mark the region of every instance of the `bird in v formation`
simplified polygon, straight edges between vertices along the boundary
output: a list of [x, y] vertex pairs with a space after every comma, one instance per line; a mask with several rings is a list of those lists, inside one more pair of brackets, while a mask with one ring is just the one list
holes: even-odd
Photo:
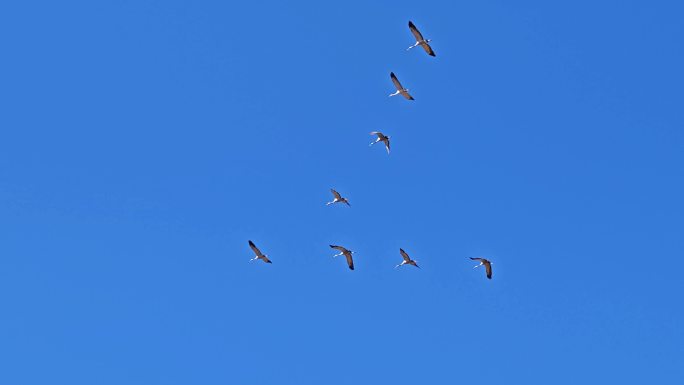
[[407, 51], [420, 45], [425, 50], [427, 54], [434, 57], [436, 56], [433, 50], [429, 44], [432, 39], [425, 39], [415, 25], [410, 21], [409, 21], [408, 25], [411, 32], [414, 36], [416, 40], [415, 44], [407, 48]]
[[[425, 39], [413, 22], [409, 20], [408, 25], [410, 31], [416, 39], [415, 43], [406, 49], [408, 51], [416, 47], [421, 46], [429, 56], [435, 57], [436, 55], [434, 51], [430, 45], [431, 39]], [[389, 95], [390, 97], [400, 95], [409, 100], [415, 100], [410, 94], [408, 89], [402, 86], [394, 72], [390, 72], [390, 77], [396, 89], [395, 92]], [[354, 252], [342, 246], [334, 245], [329, 245], [340, 252], [332, 257], [345, 255], [349, 269], [354, 270], [353, 254]], [[378, 138], [369, 145], [371, 146], [380, 142], [384, 143], [387, 153], [390, 154], [390, 137], [378, 131], [374, 131], [369, 134], [374, 135]], [[485, 268], [487, 279], [492, 279], [492, 262], [482, 257], [474, 258], [470, 257], [471, 260], [475, 260], [481, 262], [473, 268], [484, 266]], [[249, 261], [252, 261], [260, 259], [267, 263], [272, 263], [268, 257], [259, 250], [250, 239], [249, 244], [256, 256]], [[395, 268], [405, 265], [412, 265], [419, 268], [416, 260], [411, 259], [409, 255], [400, 247], [400, 253], [403, 260]], [[326, 205], [331, 205], [337, 203], [343, 203], [350, 206], [349, 201], [343, 197], [334, 189], [330, 189], [334, 197], [333, 201], [327, 202]]]
[[[354, 270], [353, 254], [356, 252], [350, 250], [343, 246], [337, 245], [329, 245], [329, 247], [338, 251], [338, 254], [333, 255], [333, 257], [341, 256], [345, 256], [349, 269]], [[487, 279], [492, 279], [492, 262], [487, 259], [481, 257], [475, 258], [471, 257], [470, 260], [475, 260], [481, 262], [473, 268], [485, 266]], [[255, 255], [256, 256], [249, 261], [262, 260], [267, 263], [272, 263], [268, 257], [260, 251], [260, 250], [250, 239], [248, 242]], [[394, 267], [398, 268], [405, 265], [411, 265], [420, 268], [416, 260], [412, 259], [401, 247], [399, 250], [402, 257], [402, 262]]]
[[390, 136], [385, 136], [382, 132], [374, 131], [369, 134], [377, 136], [376, 140], [372, 142], [371, 142], [369, 146], [371, 146], [379, 142], [383, 142], [386, 148], [388, 155], [390, 152]]

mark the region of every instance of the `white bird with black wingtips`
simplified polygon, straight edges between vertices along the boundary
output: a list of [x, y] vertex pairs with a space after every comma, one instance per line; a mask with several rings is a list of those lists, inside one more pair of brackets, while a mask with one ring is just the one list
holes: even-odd
[[390, 152], [390, 136], [386, 136], [381, 132], [375, 132], [375, 131], [370, 133], [370, 135], [374, 135], [378, 137], [375, 141], [371, 142], [369, 146], [371, 146], [377, 143], [382, 141], [385, 145], [388, 155]]
[[414, 36], [416, 40], [415, 44], [406, 49], [407, 51], [420, 45], [430, 56], [436, 56], [430, 45], [428, 43], [432, 40], [428, 39], [424, 39], [422, 35], [415, 25], [410, 21], [408, 25], [411, 32]]
[[471, 260], [475, 260], [480, 262], [479, 264], [473, 267], [474, 268], [480, 267], [481, 266], [485, 266], [486, 274], [487, 278], [490, 279], [492, 278], [492, 266], [491, 268], [492, 263], [488, 260], [484, 258], [474, 258], [470, 257]]
[[255, 257], [250, 260], [250, 262], [258, 259], [262, 260], [267, 263], [272, 263], [268, 257], [259, 250], [254, 243], [250, 240], [249, 241], [249, 245], [255, 254]]
[[337, 203], [344, 203], [350, 206], [350, 204], [347, 199], [341, 196], [336, 190], [332, 189], [330, 189], [330, 190], [334, 197], [333, 201], [327, 202], [326, 205], [329, 205]]
[[329, 245], [330, 247], [339, 251], [341, 252], [333, 256], [334, 257], [344, 255], [346, 258], [349, 269], [354, 270], [354, 264], [353, 260], [352, 255], [354, 252], [349, 250], [342, 246], [333, 245]]
[[408, 100], [414, 100], [414, 99], [408, 92], [409, 90], [403, 87], [393, 72], [389, 73], [392, 81], [397, 91], [389, 95], [390, 97], [402, 94], [401, 95]]
[[416, 260], [411, 259], [407, 253], [402, 249], [400, 247], [400, 253], [403, 259], [403, 261], [399, 264], [395, 266], [395, 268], [399, 268], [401, 266], [408, 264], [408, 265], [412, 265], [418, 268], [420, 268], [418, 265]]

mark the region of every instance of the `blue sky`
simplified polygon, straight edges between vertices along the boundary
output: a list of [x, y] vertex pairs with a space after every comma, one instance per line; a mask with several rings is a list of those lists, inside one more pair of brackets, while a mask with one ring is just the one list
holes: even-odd
[[[0, 384], [262, 384], [459, 383], [502, 384], [680, 383], [684, 377], [683, 293], [684, 146], [682, 12], [679, 2], [596, 1], [554, 2], [543, 1], [383, 2], [300, 2], [142, 1], [7, 2], [0, 5], [0, 69], [0, 308]], [[412, 20], [433, 43], [437, 58], [406, 48], [413, 43], [407, 21]], [[389, 98], [392, 70], [417, 99]], [[342, 244], [357, 252], [353, 273], [328, 246]], [[368, 144], [375, 129], [392, 136], [392, 155]], [[249, 238], [271, 257], [274, 264], [250, 263]], [[353, 207], [325, 207], [332, 186], [349, 198]], [[495, 263], [492, 281], [467, 258], [485, 255]], [[402, 246], [423, 268], [393, 269]]]

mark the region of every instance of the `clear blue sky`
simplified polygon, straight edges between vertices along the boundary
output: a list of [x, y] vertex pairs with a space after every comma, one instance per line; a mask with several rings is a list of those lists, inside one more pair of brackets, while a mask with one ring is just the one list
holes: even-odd
[[[137, 1], [17, 1], [0, 4], [0, 129], [0, 385], [291, 384], [681, 384], [684, 377], [684, 279], [684, 222], [683, 6], [680, 2], [594, 1], [323, 2]], [[407, 21], [412, 20], [432, 42], [438, 57], [404, 49], [413, 43]], [[413, 102], [389, 97], [393, 70], [417, 99]], [[340, 243], [358, 252], [353, 273], [327, 246]], [[375, 129], [392, 136], [392, 155], [368, 144]], [[491, 282], [467, 257], [488, 256], [495, 264]], [[402, 246], [423, 268], [393, 269]], [[325, 207], [332, 186], [349, 198], [353, 206]], [[273, 259], [273, 264], [251, 263], [250, 238]]]

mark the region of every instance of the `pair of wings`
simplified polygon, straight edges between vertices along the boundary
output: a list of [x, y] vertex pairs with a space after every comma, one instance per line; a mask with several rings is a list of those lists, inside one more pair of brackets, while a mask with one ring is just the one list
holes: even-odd
[[249, 245], [250, 247], [258, 258], [263, 259], [265, 262], [270, 263], [271, 263], [270, 259], [267, 258], [254, 243], [250, 240], [249, 241]]
[[354, 270], [354, 265], [352, 256], [351, 251], [345, 248], [345, 247], [334, 245], [329, 245], [330, 247], [339, 251], [346, 257], [347, 263], [349, 267], [349, 269]]
[[484, 258], [472, 258], [472, 257], [469, 259], [479, 261], [485, 266], [487, 278], [490, 279], [492, 278], [492, 271], [491, 262], [488, 260]]
[[[421, 42], [425, 40], [420, 32], [414, 24], [413, 24], [410, 20], [408, 25], [411, 32], [414, 36], [415, 37], [417, 42]], [[429, 44], [425, 43], [424, 44], [420, 44], [427, 53], [431, 56], [436, 56]]]
[[381, 141], [385, 144], [388, 154], [390, 151], [390, 145], [389, 138], [382, 133], [380, 132], [374, 132], [376, 131], [372, 132], [371, 131], [370, 135], [376, 135], [380, 141]]
[[405, 89], [401, 84], [394, 73], [392, 72], [390, 73], [391, 79], [396, 89], [400, 92], [402, 96], [409, 100], [414, 100], [414, 99]]

